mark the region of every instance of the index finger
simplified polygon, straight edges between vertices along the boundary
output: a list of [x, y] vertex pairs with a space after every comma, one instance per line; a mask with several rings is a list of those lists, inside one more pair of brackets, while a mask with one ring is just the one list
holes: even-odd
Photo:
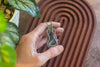
[[56, 22], [51, 22], [53, 23], [49, 22], [44, 22], [46, 23], [42, 23], [37, 26], [31, 33], [34, 33], [35, 30], [35, 34], [40, 35], [47, 29], [48, 25], [51, 25], [52, 24], [54, 28], [60, 27], [60, 23]]

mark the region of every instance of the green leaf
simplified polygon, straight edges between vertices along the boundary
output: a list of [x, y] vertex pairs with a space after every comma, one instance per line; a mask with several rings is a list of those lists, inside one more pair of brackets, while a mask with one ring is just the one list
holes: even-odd
[[0, 48], [0, 67], [14, 67], [14, 66], [16, 62], [16, 54], [15, 49], [14, 49], [11, 47], [7, 45], [1, 45]]
[[7, 26], [7, 22], [5, 18], [3, 13], [0, 11], [0, 32], [4, 32], [5, 31]]
[[17, 9], [28, 13], [34, 17], [41, 17], [39, 10], [39, 8], [36, 3], [35, 0], [7, 0], [10, 5], [13, 5], [11, 6]]
[[15, 47], [15, 44], [18, 44], [20, 37], [19, 29], [17, 27], [14, 23], [8, 22], [7, 30], [4, 32], [0, 32], [0, 44], [6, 44], [10, 46]]
[[7, 29], [7, 31], [17, 33], [15, 34], [19, 34], [19, 30], [17, 26], [13, 23], [11, 22], [6, 23], [8, 24]]
[[0, 43], [2, 44], [6, 44], [12, 47], [15, 47], [15, 45], [10, 36], [9, 32], [1, 32], [0, 35]]
[[18, 44], [20, 37], [20, 33], [18, 28], [14, 23], [10, 22], [8, 22], [8, 25], [7, 30], [9, 33], [13, 42], [16, 44]]

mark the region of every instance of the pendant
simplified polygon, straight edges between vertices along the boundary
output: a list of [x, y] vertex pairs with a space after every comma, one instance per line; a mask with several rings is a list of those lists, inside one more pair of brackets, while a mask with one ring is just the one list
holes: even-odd
[[56, 33], [56, 31], [53, 27], [53, 24], [49, 25], [48, 24], [48, 28], [46, 32], [47, 32], [47, 43], [48, 47], [53, 47], [58, 45], [58, 41]]

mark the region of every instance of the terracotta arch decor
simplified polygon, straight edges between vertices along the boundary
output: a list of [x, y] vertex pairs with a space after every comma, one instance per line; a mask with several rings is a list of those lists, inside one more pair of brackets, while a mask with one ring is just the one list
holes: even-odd
[[[63, 53], [55, 58], [52, 59], [46, 63], [43, 67], [84, 67], [85, 60], [92, 41], [95, 29], [96, 23], [94, 12], [92, 11], [91, 6], [86, 2], [88, 1], [82, 0], [40, 0], [39, 4], [40, 12], [42, 16], [41, 18], [32, 18], [27, 27], [26, 33], [30, 32], [31, 31], [39, 24], [43, 22], [52, 21], [60, 22], [62, 27], [65, 29], [64, 33], [59, 38], [59, 44], [62, 44], [63, 45], [65, 49]], [[48, 49], [47, 46], [43, 46], [39, 51], [40, 52], [42, 52]]]

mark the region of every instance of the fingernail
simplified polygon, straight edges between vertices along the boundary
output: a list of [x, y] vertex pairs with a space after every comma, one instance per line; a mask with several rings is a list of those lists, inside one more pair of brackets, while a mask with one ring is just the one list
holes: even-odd
[[64, 47], [61, 45], [60, 46], [59, 44], [58, 49], [60, 53], [64, 50]]
[[60, 27], [61, 25], [61, 23], [59, 22], [54, 22], [57, 23]]
[[60, 27], [61, 25], [61, 23], [57, 23], [59, 24]]
[[56, 29], [61, 30], [62, 33], [64, 30], [64, 28], [60, 28], [62, 27]]

